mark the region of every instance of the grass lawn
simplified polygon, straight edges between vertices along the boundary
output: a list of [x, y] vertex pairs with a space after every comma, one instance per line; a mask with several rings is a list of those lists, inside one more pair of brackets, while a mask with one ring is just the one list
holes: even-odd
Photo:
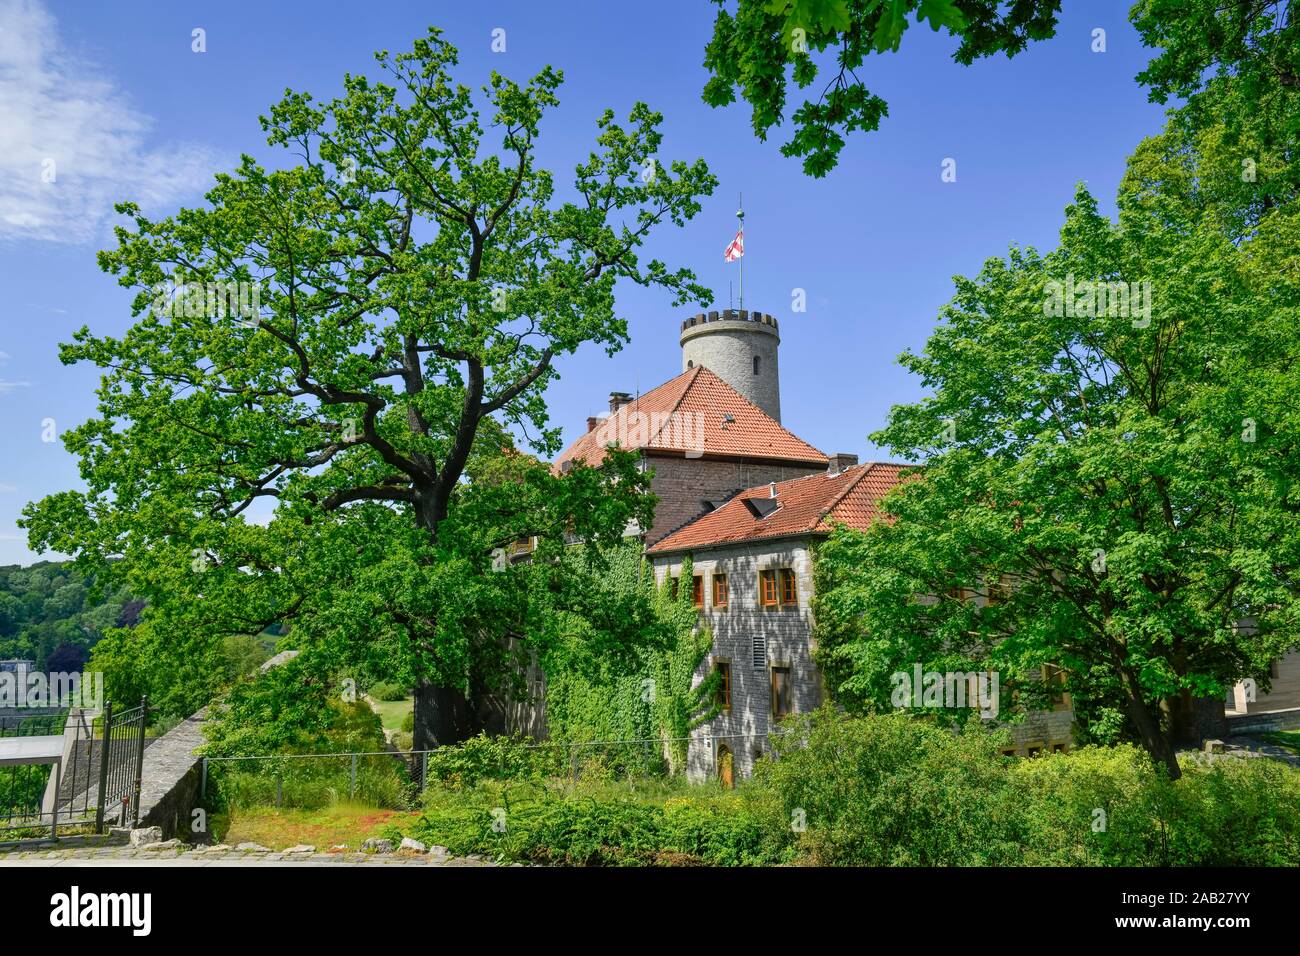
[[420, 814], [344, 803], [315, 810], [262, 808], [236, 809], [230, 817], [220, 816], [213, 821], [218, 840], [231, 845], [252, 841], [277, 851], [300, 844], [311, 845], [324, 852], [341, 843], [355, 852], [367, 838], [383, 836], [385, 827], [396, 826], [405, 831]]
[[372, 707], [380, 716], [382, 725], [385, 730], [394, 731], [401, 730], [402, 723], [406, 716], [413, 712], [413, 697], [398, 701], [383, 701], [369, 698]]

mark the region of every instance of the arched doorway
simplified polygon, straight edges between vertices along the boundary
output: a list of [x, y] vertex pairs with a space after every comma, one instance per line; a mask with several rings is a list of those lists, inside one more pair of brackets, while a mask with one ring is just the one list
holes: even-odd
[[717, 756], [717, 770], [718, 778], [724, 788], [731, 789], [734, 785], [734, 758], [731, 748], [725, 744], [719, 744]]

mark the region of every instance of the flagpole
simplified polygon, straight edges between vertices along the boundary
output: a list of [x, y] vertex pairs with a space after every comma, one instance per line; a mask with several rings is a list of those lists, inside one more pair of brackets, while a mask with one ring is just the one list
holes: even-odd
[[[739, 278], [739, 306], [742, 311], [744, 307], [743, 284], [743, 251], [740, 257]], [[744, 216], [743, 207], [743, 193], [739, 195], [739, 207], [737, 212], [738, 222], [738, 231], [743, 235]]]

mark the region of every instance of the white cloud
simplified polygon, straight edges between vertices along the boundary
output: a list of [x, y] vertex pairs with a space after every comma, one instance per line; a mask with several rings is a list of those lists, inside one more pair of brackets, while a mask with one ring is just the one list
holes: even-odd
[[[112, 204], [129, 199], [154, 212], [202, 190], [210, 181], [215, 159], [207, 147], [187, 143], [150, 147], [145, 141], [153, 121], [135, 108], [100, 67], [69, 53], [59, 40], [56, 21], [38, 0], [0, 0], [0, 240], [42, 240], [80, 243], [97, 238], [113, 216]], [[54, 182], [44, 182], [43, 174], [53, 169]]]

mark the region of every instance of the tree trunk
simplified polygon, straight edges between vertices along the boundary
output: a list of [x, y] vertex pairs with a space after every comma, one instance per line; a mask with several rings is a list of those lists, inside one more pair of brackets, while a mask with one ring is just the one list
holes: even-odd
[[432, 749], [437, 746], [459, 743], [477, 734], [481, 728], [475, 711], [463, 692], [456, 688], [434, 686], [428, 679], [422, 678], [417, 681], [414, 698], [414, 720], [413, 749], [417, 751]]
[[1157, 713], [1148, 706], [1142, 695], [1140, 686], [1135, 676], [1125, 669], [1121, 672], [1126, 692], [1129, 715], [1137, 729], [1140, 739], [1155, 763], [1165, 768], [1171, 780], [1179, 780], [1181, 773], [1174, 748], [1169, 739], [1161, 729]]
[[1226, 721], [1224, 700], [1220, 697], [1194, 697], [1186, 690], [1177, 696], [1167, 699], [1163, 706], [1169, 720], [1170, 736], [1174, 747], [1189, 747], [1199, 749], [1205, 739], [1226, 737]]

